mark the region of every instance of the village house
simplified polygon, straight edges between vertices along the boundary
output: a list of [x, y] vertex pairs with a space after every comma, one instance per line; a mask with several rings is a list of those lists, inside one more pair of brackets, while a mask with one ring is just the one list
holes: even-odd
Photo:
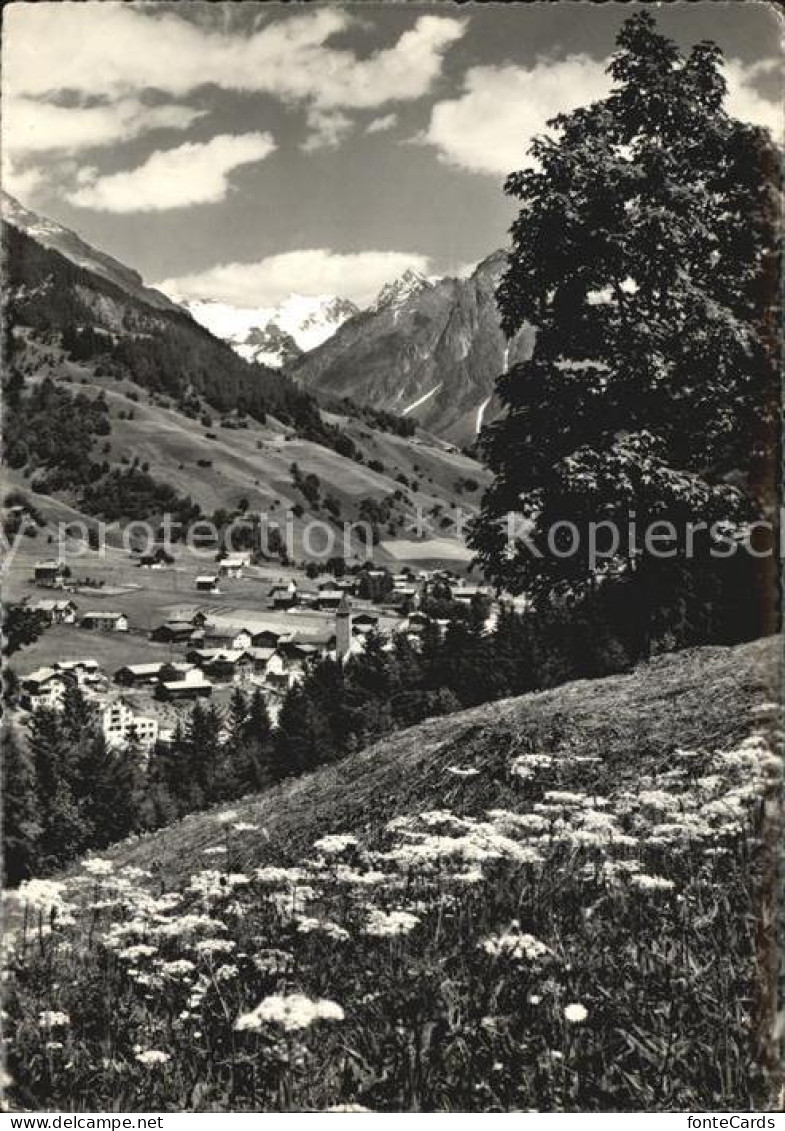
[[112, 611], [91, 611], [84, 614], [80, 622], [80, 627], [90, 630], [97, 630], [127, 632], [129, 626], [128, 619], [125, 613]]
[[330, 588], [320, 590], [317, 603], [319, 609], [325, 611], [334, 611], [338, 609], [344, 596], [344, 592], [340, 589]]
[[101, 727], [105, 740], [110, 747], [120, 746], [136, 738], [141, 746], [146, 749], [154, 745], [157, 739], [159, 725], [157, 719], [136, 713], [132, 705], [121, 698], [105, 705], [101, 712]]
[[152, 569], [161, 569], [168, 565], [174, 564], [174, 557], [169, 552], [160, 547], [154, 551], [148, 552], [139, 555], [137, 559], [137, 564], [139, 568]]
[[194, 667], [185, 672], [180, 679], [160, 681], [156, 688], [156, 696], [165, 701], [186, 700], [194, 700], [199, 698], [208, 697], [212, 694], [213, 686], [211, 682], [206, 679], [200, 669]]
[[125, 665], [117, 670], [114, 674], [114, 681], [122, 686], [130, 687], [153, 686], [159, 682], [163, 673], [171, 673], [172, 678], [180, 678], [193, 668], [193, 664], [177, 662], [160, 661], [153, 662]]
[[278, 655], [276, 646], [263, 646], [261, 647], [252, 647], [249, 651], [252, 662], [252, 674], [255, 680], [264, 682], [269, 672], [277, 670], [283, 672], [283, 660]]
[[278, 644], [287, 634], [275, 629], [266, 628], [252, 633], [252, 646], [255, 648], [265, 648], [270, 647], [274, 649]]
[[42, 667], [30, 673], [21, 680], [21, 705], [31, 711], [41, 708], [61, 710], [66, 691], [69, 685], [73, 686], [75, 680], [69, 673], [56, 670], [52, 667]]
[[235, 650], [246, 650], [252, 645], [252, 633], [243, 626], [216, 620], [205, 625], [203, 632], [203, 643], [205, 647]]
[[293, 590], [290, 586], [277, 586], [270, 590], [268, 600], [271, 608], [285, 610], [292, 608], [297, 604], [297, 591], [296, 586]]
[[57, 671], [73, 678], [80, 689], [91, 690], [103, 684], [104, 677], [99, 664], [95, 659], [88, 658], [84, 659], [62, 660], [54, 662], [53, 666]]
[[374, 614], [363, 612], [352, 617], [352, 632], [356, 635], [366, 635], [378, 628], [379, 621], [379, 617]]
[[195, 583], [195, 587], [199, 592], [219, 593], [218, 582], [218, 577], [211, 575], [196, 576]]
[[219, 566], [219, 572], [220, 576], [229, 578], [238, 579], [243, 576], [244, 567], [250, 564], [250, 555], [233, 554], [220, 561]]
[[31, 606], [32, 611], [40, 613], [46, 616], [51, 624], [75, 624], [78, 607], [72, 600], [64, 599], [42, 599]]
[[70, 576], [70, 570], [68, 566], [56, 560], [48, 560], [35, 563], [34, 568], [34, 580], [37, 585], [52, 588], [62, 588]]
[[200, 665], [205, 676], [213, 681], [223, 683], [235, 682], [239, 683], [248, 681], [253, 673], [254, 662], [250, 650], [217, 650], [211, 655], [204, 659]]
[[187, 621], [169, 621], [155, 628], [151, 634], [151, 641], [170, 644], [181, 644], [190, 643], [202, 638], [201, 631], [195, 628], [193, 624]]

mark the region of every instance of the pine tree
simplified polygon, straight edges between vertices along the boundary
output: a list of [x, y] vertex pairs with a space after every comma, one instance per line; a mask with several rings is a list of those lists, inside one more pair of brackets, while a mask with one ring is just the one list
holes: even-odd
[[18, 736], [9, 730], [5, 735], [2, 746], [2, 811], [4, 883], [10, 885], [16, 884], [34, 874], [38, 863], [39, 843], [41, 828], [38, 817], [38, 806], [34, 767], [28, 752]]
[[[640, 612], [650, 631], [654, 609], [675, 597], [683, 564], [684, 538], [675, 565], [647, 551], [629, 553], [628, 525], [631, 511], [640, 529], [666, 519], [682, 532], [689, 521], [714, 527], [698, 539], [703, 560], [721, 538], [720, 522], [735, 528], [774, 504], [776, 416], [777, 201], [780, 168], [773, 142], [765, 130], [733, 120], [722, 110], [725, 87], [718, 48], [702, 42], [685, 56], [657, 30], [652, 14], [640, 11], [623, 24], [610, 70], [616, 85], [608, 98], [555, 119], [556, 138], [538, 137], [531, 149], [533, 167], [509, 175], [505, 192], [523, 202], [498, 296], [505, 332], [511, 336], [526, 322], [537, 329], [533, 354], [500, 378], [496, 387], [507, 412], [483, 432], [482, 447], [496, 480], [486, 494], [470, 540], [487, 574], [504, 588], [548, 600], [584, 592], [594, 584], [587, 532], [589, 522], [609, 520], [625, 537], [608, 562], [616, 575], [634, 576]], [[508, 539], [509, 515], [524, 516], [531, 528]], [[566, 553], [575, 540], [563, 523], [572, 522], [580, 534], [577, 552]]]

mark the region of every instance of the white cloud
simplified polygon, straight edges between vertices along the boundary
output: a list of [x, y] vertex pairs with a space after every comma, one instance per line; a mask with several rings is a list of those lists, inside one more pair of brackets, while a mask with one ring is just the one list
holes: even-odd
[[605, 64], [582, 55], [574, 55], [559, 61], [539, 61], [529, 68], [512, 65], [473, 67], [466, 73], [463, 92], [457, 99], [438, 102], [433, 108], [428, 129], [420, 140], [435, 147], [444, 160], [476, 172], [502, 176], [524, 165], [525, 152], [534, 135], [544, 132], [546, 122], [556, 114], [605, 96], [610, 88], [609, 78], [604, 72]]
[[169, 295], [187, 299], [211, 299], [243, 307], [276, 307], [293, 294], [308, 296], [339, 294], [363, 306], [370, 303], [384, 284], [410, 268], [425, 274], [429, 273], [429, 259], [417, 253], [369, 250], [361, 252], [341, 254], [325, 249], [304, 249], [270, 256], [256, 262], [219, 264], [200, 272], [159, 282], [155, 285]]
[[[502, 176], [527, 164], [526, 152], [533, 138], [546, 131], [546, 122], [558, 114], [606, 97], [611, 88], [610, 77], [604, 72], [608, 62], [574, 54], [559, 61], [540, 60], [529, 68], [512, 65], [473, 67], [466, 73], [463, 92], [458, 98], [438, 102], [434, 105], [428, 129], [416, 141], [434, 146], [443, 160], [475, 172]], [[771, 60], [749, 66], [731, 59], [726, 65], [729, 93], [727, 108], [732, 115], [753, 123], [768, 126], [777, 137], [782, 131], [782, 112], [780, 103], [765, 98], [755, 87], [755, 77], [771, 68]]]
[[67, 199], [77, 206], [118, 213], [165, 210], [195, 204], [212, 203], [224, 199], [229, 189], [228, 175], [237, 167], [262, 160], [276, 147], [268, 133], [250, 133], [242, 135], [219, 135], [204, 143], [186, 143], [174, 149], [154, 152], [143, 164], [132, 170], [101, 176], [93, 169], [81, 170], [81, 186], [68, 194]]
[[35, 166], [25, 168], [21, 167], [4, 153], [2, 164], [2, 184], [4, 190], [23, 201], [30, 201], [42, 187], [46, 184], [48, 179], [45, 171]]
[[366, 128], [366, 132], [371, 134], [375, 133], [384, 132], [394, 128], [398, 120], [397, 114], [391, 113], [386, 115], [374, 118], [369, 122]]
[[185, 129], [204, 114], [203, 110], [175, 104], [148, 106], [136, 98], [124, 98], [115, 102], [89, 106], [68, 106], [23, 97], [10, 99], [4, 106], [3, 145], [15, 153], [22, 154], [46, 151], [63, 151], [72, 152], [129, 139], [158, 128]]
[[302, 144], [302, 148], [307, 152], [323, 149], [333, 149], [338, 147], [342, 140], [353, 130], [353, 122], [351, 118], [339, 110], [323, 110], [317, 107], [310, 107], [307, 113], [306, 120], [310, 133]]
[[406, 101], [423, 96], [440, 73], [443, 53], [464, 33], [465, 21], [451, 16], [421, 15], [396, 43], [360, 60], [350, 49], [331, 47], [327, 41], [356, 22], [350, 12], [337, 6], [321, 7], [269, 21], [249, 36], [201, 27], [167, 10], [162, 15], [155, 5], [108, 4], [94, 1], [82, 3], [13, 4], [6, 12], [3, 42], [3, 82], [6, 95], [44, 96], [65, 89], [117, 99], [150, 87], [180, 98], [205, 84], [213, 83], [227, 90], [267, 92], [280, 97], [330, 107], [375, 107], [394, 100]]
[[731, 115], [747, 122], [766, 127], [771, 131], [773, 137], [782, 145], [783, 135], [783, 107], [781, 98], [772, 100], [767, 98], [755, 88], [755, 82], [758, 77], [763, 77], [770, 72], [780, 73], [780, 64], [778, 60], [762, 60], [750, 66], [743, 64], [738, 60], [733, 59], [726, 62], [725, 71], [728, 88], [726, 108]]

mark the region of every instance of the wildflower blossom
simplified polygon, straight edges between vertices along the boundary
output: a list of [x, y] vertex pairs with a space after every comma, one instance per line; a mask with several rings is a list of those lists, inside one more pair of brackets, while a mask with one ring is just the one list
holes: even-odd
[[44, 1010], [39, 1012], [39, 1027], [45, 1029], [50, 1029], [62, 1027], [66, 1027], [70, 1025], [70, 1016], [65, 1012], [57, 1010]]
[[323, 837], [314, 843], [314, 848], [319, 852], [326, 855], [339, 855], [358, 846], [358, 842], [357, 838], [349, 834], [331, 834]]
[[631, 876], [631, 884], [640, 890], [645, 891], [669, 891], [673, 890], [675, 886], [674, 882], [658, 875], [651, 875], [643, 873]]
[[551, 951], [545, 944], [529, 933], [521, 933], [514, 924], [512, 929], [503, 934], [489, 936], [482, 944], [482, 948], [486, 953], [495, 958], [504, 957], [519, 961], [526, 960], [533, 962], [541, 961], [551, 955]]
[[350, 938], [349, 932], [332, 921], [313, 918], [301, 918], [297, 925], [297, 932], [303, 934], [322, 933], [335, 941], [343, 941]]
[[142, 944], [140, 943], [127, 947], [117, 953], [117, 957], [126, 961], [135, 962], [141, 958], [152, 957], [158, 953], [157, 948], [148, 944]]
[[148, 1067], [167, 1063], [171, 1059], [169, 1054], [159, 1050], [146, 1050], [136, 1054], [135, 1059], [142, 1064]]
[[93, 876], [105, 876], [114, 872], [114, 866], [111, 861], [101, 858], [96, 857], [84, 861], [82, 865], [83, 869]]
[[387, 913], [374, 908], [370, 913], [369, 918], [364, 928], [364, 933], [374, 937], [388, 937], [408, 934], [420, 921], [417, 915], [404, 911], [394, 911]]
[[160, 968], [161, 973], [166, 976], [172, 978], [182, 978], [187, 977], [194, 972], [196, 968], [193, 962], [187, 959], [178, 959], [163, 963]]
[[209, 955], [223, 953], [228, 953], [236, 948], [236, 943], [231, 940], [208, 938], [197, 942], [194, 948], [198, 954]]
[[285, 1031], [295, 1031], [305, 1029], [315, 1022], [322, 1020], [339, 1021], [344, 1019], [344, 1011], [338, 1004], [328, 999], [311, 999], [302, 994], [275, 994], [267, 997], [253, 1010], [238, 1017], [233, 1028], [238, 1031], [249, 1030], [254, 1031], [259, 1030], [264, 1022], [279, 1024]]
[[571, 1003], [564, 1008], [564, 1016], [567, 1021], [572, 1024], [579, 1024], [585, 1021], [588, 1016], [588, 1011], [581, 1003]]

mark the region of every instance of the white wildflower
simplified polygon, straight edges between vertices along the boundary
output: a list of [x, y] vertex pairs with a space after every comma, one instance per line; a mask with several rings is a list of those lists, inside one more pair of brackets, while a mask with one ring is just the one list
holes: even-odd
[[148, 1067], [167, 1063], [171, 1059], [169, 1054], [159, 1050], [146, 1050], [136, 1054], [135, 1059], [140, 1063]]
[[529, 933], [522, 933], [514, 928], [505, 933], [490, 936], [481, 944], [486, 953], [495, 958], [504, 957], [519, 961], [525, 960], [535, 962], [545, 959], [551, 956], [550, 948], [545, 944]]
[[579, 1024], [585, 1021], [588, 1016], [588, 1012], [584, 1005], [577, 1003], [571, 1003], [564, 1008], [564, 1016], [567, 1021], [572, 1024]]
[[349, 834], [329, 834], [316, 841], [313, 847], [319, 852], [325, 855], [339, 855], [357, 847], [358, 843], [357, 838]]
[[105, 876], [114, 872], [114, 866], [111, 861], [101, 858], [95, 857], [82, 862], [82, 866], [85, 871], [94, 876]]
[[234, 1026], [235, 1030], [259, 1030], [264, 1022], [279, 1024], [285, 1031], [295, 1031], [305, 1029], [315, 1022], [322, 1020], [339, 1021], [344, 1019], [344, 1010], [336, 1003], [327, 999], [311, 999], [302, 994], [275, 994], [267, 997], [253, 1010], [238, 1017]]
[[62, 1027], [66, 1027], [70, 1025], [70, 1016], [65, 1012], [57, 1010], [44, 1010], [39, 1012], [39, 1027], [45, 1029], [50, 1029]]
[[372, 909], [364, 929], [364, 933], [374, 937], [388, 937], [408, 934], [420, 921], [418, 916], [406, 911], [394, 911], [387, 913], [377, 909]]

